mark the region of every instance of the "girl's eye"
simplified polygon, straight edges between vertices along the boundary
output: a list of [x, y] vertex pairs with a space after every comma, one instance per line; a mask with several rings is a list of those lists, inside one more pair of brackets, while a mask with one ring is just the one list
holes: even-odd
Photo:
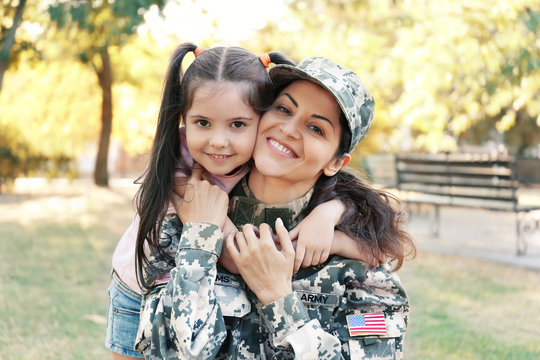
[[310, 125], [309, 127], [311, 131], [315, 132], [317, 134], [322, 136], [324, 135], [322, 129], [317, 126], [313, 125]]
[[231, 127], [237, 129], [239, 129], [246, 126], [246, 124], [244, 122], [240, 121], [235, 121], [231, 123]]
[[210, 126], [210, 122], [206, 120], [204, 120], [200, 119], [202, 120], [198, 120], [195, 122], [198, 126], [203, 127], [208, 127]]

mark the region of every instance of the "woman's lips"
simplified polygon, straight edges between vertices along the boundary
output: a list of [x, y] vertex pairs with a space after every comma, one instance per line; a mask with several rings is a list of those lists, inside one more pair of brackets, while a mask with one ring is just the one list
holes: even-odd
[[276, 140], [272, 138], [267, 138], [267, 143], [269, 144], [270, 148], [277, 152], [279, 154], [285, 156], [289, 158], [297, 158], [298, 156], [289, 148]]

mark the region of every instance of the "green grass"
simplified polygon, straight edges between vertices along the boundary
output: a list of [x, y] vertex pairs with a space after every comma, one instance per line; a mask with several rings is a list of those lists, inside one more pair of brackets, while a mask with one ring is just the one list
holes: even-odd
[[104, 342], [109, 280], [112, 252], [123, 231], [129, 225], [131, 214], [131, 194], [91, 187], [87, 189], [75, 188], [68, 191], [58, 188], [54, 194], [38, 193], [19, 195], [0, 195], [0, 302], [0, 359], [109, 359], [110, 355], [104, 346]]
[[[0, 194], [0, 359], [109, 359], [110, 355], [104, 346], [105, 325], [111, 256], [118, 240], [131, 220], [133, 187], [114, 187], [110, 189], [76, 186], [59, 186], [51, 188], [17, 190], [15, 194]], [[399, 273], [410, 295], [412, 306], [410, 322], [405, 344], [405, 359], [540, 359], [540, 272], [536, 272], [463, 257], [438, 255], [420, 252], [415, 260], [406, 264]]]
[[399, 273], [412, 301], [411, 318], [405, 344], [406, 359], [540, 359], [540, 273], [469, 258], [438, 255], [420, 252], [416, 260], [406, 265]]

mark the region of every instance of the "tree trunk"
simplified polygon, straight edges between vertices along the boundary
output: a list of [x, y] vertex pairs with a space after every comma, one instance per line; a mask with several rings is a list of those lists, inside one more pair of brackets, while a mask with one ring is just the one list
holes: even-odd
[[112, 129], [112, 72], [110, 60], [107, 47], [104, 47], [100, 52], [102, 63], [101, 69], [95, 67], [102, 93], [102, 113], [101, 115], [102, 125], [94, 173], [94, 178], [95, 184], [99, 186], [108, 187], [108, 158], [110, 138]]
[[11, 27], [8, 31], [7, 35], [1, 50], [0, 51], [0, 93], [2, 89], [3, 78], [6, 71], [9, 66], [11, 50], [15, 42], [15, 35], [18, 28], [22, 20], [22, 16], [26, 2], [26, 0], [20, 0], [16, 10], [15, 15], [13, 19], [13, 23]]

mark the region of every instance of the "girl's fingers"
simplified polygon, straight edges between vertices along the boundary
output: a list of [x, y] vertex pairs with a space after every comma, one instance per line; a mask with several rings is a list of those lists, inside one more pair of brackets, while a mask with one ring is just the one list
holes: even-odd
[[302, 265], [303, 267], [307, 267], [311, 266], [313, 259], [313, 253], [307, 253], [304, 258], [304, 262], [303, 260]]
[[326, 249], [322, 252], [321, 257], [319, 263], [323, 263], [327, 261], [329, 257], [330, 253], [330, 250], [328, 249]]
[[237, 247], [235, 243], [235, 237], [236, 233], [235, 232], [231, 232], [227, 235], [226, 239], [225, 244], [229, 253], [233, 259], [235, 263], [239, 255], [239, 252]]
[[298, 226], [296, 227], [290, 231], [289, 230], [289, 235], [292, 241], [293, 240], [297, 240], [299, 235], [300, 229]]
[[305, 254], [305, 247], [302, 245], [304, 244], [297, 244], [296, 250], [295, 252], [294, 271], [295, 273], [298, 272], [302, 264]]

